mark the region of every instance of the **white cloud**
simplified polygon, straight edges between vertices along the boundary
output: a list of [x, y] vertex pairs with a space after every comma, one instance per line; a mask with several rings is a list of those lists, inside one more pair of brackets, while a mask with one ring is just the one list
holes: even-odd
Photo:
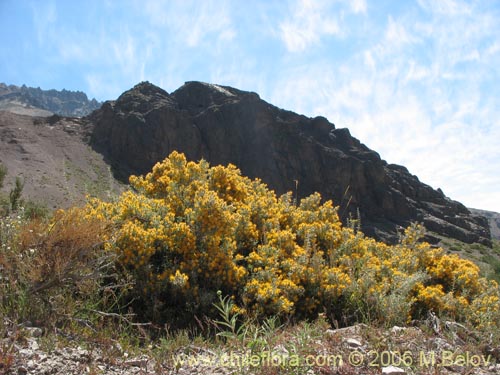
[[43, 3], [40, 7], [40, 3], [35, 6], [33, 3], [32, 8], [33, 20], [35, 28], [37, 35], [37, 40], [40, 45], [46, 44], [47, 38], [47, 34], [51, 34], [51, 29], [57, 20], [57, 9], [54, 1], [48, 1], [50, 2]]
[[341, 31], [336, 17], [327, 15], [325, 11], [325, 5], [322, 1], [304, 0], [299, 0], [293, 8], [289, 17], [279, 25], [281, 38], [290, 52], [300, 52], [312, 45], [318, 44], [321, 38], [326, 35], [341, 35]]
[[154, 26], [158, 26], [166, 28], [171, 33], [175, 33], [177, 38], [190, 47], [197, 47], [202, 43], [207, 43], [208, 37], [215, 36], [221, 43], [235, 39], [236, 31], [232, 24], [231, 19], [227, 11], [229, 7], [226, 2], [209, 0], [205, 1], [189, 1], [185, 0], [175, 1], [147, 0], [139, 5], [147, 15]]
[[441, 0], [437, 1], [433, 0], [418, 0], [418, 4], [425, 10], [439, 14], [452, 15], [471, 14], [471, 9], [468, 3], [460, 1], [448, 0]]
[[392, 16], [388, 16], [388, 24], [385, 36], [387, 41], [392, 48], [401, 46], [405, 44], [415, 43], [419, 40], [409, 33], [406, 29], [403, 22], [398, 22], [394, 20]]
[[349, 2], [354, 13], [365, 13], [367, 9], [367, 5], [365, 0], [351, 0], [347, 2]]

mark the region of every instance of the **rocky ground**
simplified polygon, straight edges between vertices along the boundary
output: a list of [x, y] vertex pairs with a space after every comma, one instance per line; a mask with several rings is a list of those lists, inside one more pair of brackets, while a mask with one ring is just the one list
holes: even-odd
[[361, 324], [341, 329], [326, 329], [319, 333], [303, 327], [299, 331], [287, 330], [277, 333], [278, 339], [270, 349], [252, 352], [237, 345], [205, 346], [190, 344], [163, 351], [159, 349], [159, 345], [151, 344], [138, 351], [130, 352], [122, 348], [118, 342], [98, 345], [87, 342], [77, 342], [58, 334], [49, 337], [38, 327], [21, 327], [9, 333], [1, 342], [0, 361], [0, 374], [59, 374], [63, 375], [90, 374], [128, 375], [137, 374], [291, 374], [340, 374], [443, 374], [493, 375], [500, 373], [500, 345], [491, 343], [475, 341], [474, 334], [461, 325], [453, 322], [440, 322], [435, 318], [418, 327], [395, 327], [383, 330]]

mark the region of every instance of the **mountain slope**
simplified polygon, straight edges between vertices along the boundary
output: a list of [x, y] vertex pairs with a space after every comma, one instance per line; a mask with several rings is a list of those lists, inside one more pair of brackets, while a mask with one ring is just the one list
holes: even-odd
[[[442, 192], [422, 183], [404, 167], [387, 163], [375, 152], [350, 135], [348, 129], [339, 129], [322, 117], [310, 118], [277, 108], [260, 99], [257, 94], [222, 86], [197, 82], [188, 82], [171, 94], [147, 82], [143, 82], [123, 94], [115, 101], [109, 101], [86, 118], [91, 131], [91, 144], [113, 167], [116, 175], [124, 179], [129, 175], [146, 173], [157, 162], [174, 150], [182, 151], [191, 160], [204, 158], [212, 164], [236, 164], [245, 175], [260, 178], [280, 194], [291, 190], [300, 198], [317, 191], [340, 207], [339, 213], [344, 221], [350, 216], [360, 215], [363, 230], [369, 235], [392, 243], [396, 240], [399, 227], [406, 227], [412, 221], [423, 222], [430, 231], [468, 243], [478, 242], [491, 246], [488, 223], [484, 218], [473, 214], [463, 205], [446, 197]], [[429, 235], [428, 241], [437, 240]]]
[[24, 86], [7, 85], [0, 82], [0, 110], [4, 110], [19, 114], [38, 116], [49, 116], [53, 114], [57, 114], [63, 116], [68, 116], [79, 117], [87, 115], [94, 110], [99, 108], [101, 104], [94, 99], [89, 101], [85, 93], [78, 91], [77, 92], [65, 90], [60, 91], [54, 90], [42, 90], [39, 88], [33, 88]]
[[80, 119], [70, 118], [62, 118], [57, 116], [47, 117], [36, 117], [16, 114], [5, 111], [0, 111], [0, 162], [8, 168], [5, 191], [11, 188], [16, 176], [21, 176], [25, 183], [23, 193], [25, 197], [44, 203], [50, 208], [66, 207], [84, 202], [86, 193], [103, 198], [121, 190], [122, 186], [115, 181], [101, 155], [92, 150], [84, 141], [85, 133]]

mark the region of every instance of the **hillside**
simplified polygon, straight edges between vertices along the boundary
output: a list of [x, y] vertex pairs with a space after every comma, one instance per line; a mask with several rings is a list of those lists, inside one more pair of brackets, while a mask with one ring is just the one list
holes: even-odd
[[50, 208], [66, 207], [84, 202], [86, 194], [102, 197], [106, 197], [121, 189], [121, 185], [115, 181], [101, 155], [92, 150], [85, 142], [82, 124], [81, 120], [74, 118], [62, 118], [57, 116], [47, 117], [35, 117], [0, 111], [0, 162], [8, 168], [5, 190], [11, 189], [15, 176], [21, 176], [25, 182], [23, 194], [27, 197], [45, 204]]
[[94, 99], [89, 100], [86, 94], [80, 91], [77, 92], [65, 90], [60, 91], [56, 90], [46, 90], [24, 86], [7, 85], [0, 82], [0, 110], [6, 110], [15, 113], [36, 116], [49, 116], [53, 114], [57, 114], [63, 116], [81, 117], [89, 114], [94, 110], [99, 108], [101, 104]]
[[[278, 108], [260, 99], [257, 94], [226, 87], [198, 82], [188, 82], [171, 94], [147, 82], [143, 82], [123, 94], [115, 101], [109, 101], [87, 118], [91, 132], [91, 145], [104, 155], [118, 177], [126, 180], [130, 174], [143, 174], [173, 150], [184, 152], [191, 161], [203, 158], [215, 165], [233, 163], [251, 178], [259, 177], [279, 194], [292, 190], [298, 199], [317, 191], [340, 207], [338, 212], [345, 223], [349, 217], [360, 218], [362, 229], [369, 235], [390, 242], [396, 242], [398, 229], [416, 221], [424, 223], [429, 231], [468, 243], [478, 242], [491, 246], [488, 223], [484, 218], [474, 215], [463, 205], [446, 197], [441, 190], [435, 190], [421, 182], [404, 167], [388, 163], [350, 134], [347, 128], [338, 128], [323, 117], [310, 118]], [[427, 240], [437, 242], [439, 236], [428, 235]]]

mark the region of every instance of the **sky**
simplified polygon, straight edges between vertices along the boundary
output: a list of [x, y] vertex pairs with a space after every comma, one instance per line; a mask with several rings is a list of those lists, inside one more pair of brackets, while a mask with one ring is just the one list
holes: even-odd
[[471, 207], [500, 211], [500, 1], [422, 0], [292, 0], [288, 1], [162, 0], [0, 0], [0, 82], [52, 89], [80, 90], [101, 101], [115, 99], [124, 91], [145, 79], [171, 92], [187, 81], [204, 81], [256, 92], [265, 100], [280, 107], [312, 117], [324, 115], [338, 128], [348, 127], [351, 134], [376, 151], [388, 162], [404, 165], [424, 183], [443, 190], [446, 195]]

